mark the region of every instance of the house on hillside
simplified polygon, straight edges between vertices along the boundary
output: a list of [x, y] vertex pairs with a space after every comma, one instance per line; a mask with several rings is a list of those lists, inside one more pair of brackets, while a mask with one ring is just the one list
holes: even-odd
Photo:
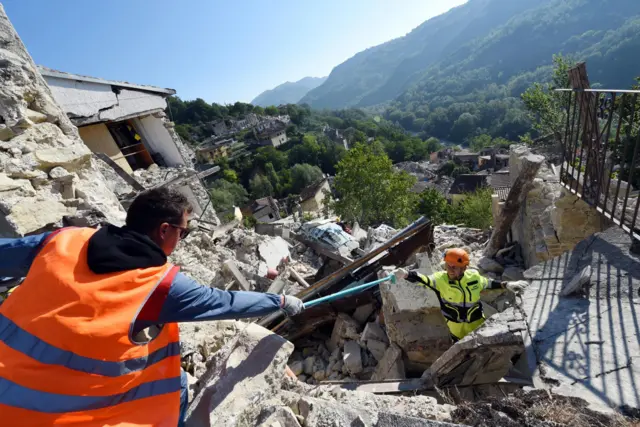
[[226, 135], [229, 131], [229, 130], [224, 120], [218, 120], [210, 125], [211, 129], [211, 130], [215, 136], [221, 136]]
[[164, 111], [167, 106], [166, 98], [176, 93], [176, 90], [71, 74], [42, 67], [38, 69], [51, 89], [55, 99], [78, 129], [83, 142], [95, 153], [104, 153], [129, 174], [136, 169], [145, 168], [155, 163], [162, 166], [181, 166], [186, 164], [183, 154], [188, 151], [176, 135], [170, 131], [173, 124], [166, 119]]
[[435, 152], [431, 153], [430, 156], [430, 163], [434, 164], [438, 164], [445, 161], [450, 160], [452, 157], [453, 150], [450, 148], [445, 148]]
[[458, 175], [450, 188], [449, 193], [453, 205], [460, 203], [469, 193], [473, 193], [479, 189], [487, 186], [488, 176], [487, 174], [479, 175], [466, 174], [464, 175]]
[[245, 115], [243, 119], [235, 121], [234, 128], [239, 131], [254, 127], [259, 125], [260, 121], [258, 117], [255, 113], [250, 113]]
[[464, 166], [468, 168], [472, 171], [475, 171], [479, 169], [479, 153], [473, 153], [466, 151], [459, 151], [461, 152], [454, 153], [452, 157], [454, 162], [459, 166]]
[[272, 145], [273, 147], [277, 147], [281, 145], [286, 143], [288, 139], [286, 132], [286, 125], [282, 122], [278, 121], [274, 121], [272, 125], [268, 128], [258, 133], [257, 133], [256, 137], [259, 145]]
[[196, 155], [199, 161], [206, 163], [212, 163], [224, 157], [228, 157], [230, 153], [230, 147], [238, 141], [232, 138], [228, 138], [226, 139], [221, 139], [217, 141], [209, 139], [203, 142], [196, 150]]
[[320, 181], [309, 186], [302, 190], [300, 196], [300, 204], [303, 212], [308, 212], [313, 213], [322, 211], [324, 207], [325, 192], [330, 194], [331, 190], [327, 177]]
[[256, 220], [261, 223], [268, 223], [282, 219], [281, 218], [277, 200], [270, 196], [269, 196], [255, 200], [248, 208], [243, 209], [243, 215], [253, 215]]

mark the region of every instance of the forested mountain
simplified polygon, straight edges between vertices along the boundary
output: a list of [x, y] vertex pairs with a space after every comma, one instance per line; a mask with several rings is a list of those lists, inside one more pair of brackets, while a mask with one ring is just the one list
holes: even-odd
[[284, 104], [297, 103], [311, 90], [321, 85], [325, 81], [327, 77], [307, 77], [295, 82], [286, 82], [270, 90], [267, 90], [263, 92], [251, 101], [251, 104], [265, 107], [273, 105], [276, 106]]
[[592, 84], [626, 89], [640, 73], [640, 0], [470, 0], [465, 4], [424, 23], [406, 36], [366, 50], [334, 68], [326, 82], [306, 95], [301, 101], [317, 108], [365, 107], [383, 103], [387, 108], [386, 117], [401, 124], [406, 129], [460, 142], [482, 133], [514, 138], [527, 131], [529, 124], [520, 109], [520, 95], [533, 83], [549, 79], [553, 56], [559, 54], [586, 61]]

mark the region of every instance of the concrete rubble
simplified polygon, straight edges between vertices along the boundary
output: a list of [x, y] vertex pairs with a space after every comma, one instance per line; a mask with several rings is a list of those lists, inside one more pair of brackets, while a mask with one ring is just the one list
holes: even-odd
[[[495, 280], [530, 280], [532, 284], [520, 300], [499, 290], [482, 296], [488, 321], [478, 329], [453, 345], [434, 292], [403, 280], [383, 283], [364, 296], [326, 306], [319, 316], [299, 323], [318, 321], [290, 341], [250, 321], [224, 321], [181, 324], [181, 364], [188, 376], [189, 394], [188, 426], [326, 427], [331, 426], [443, 426], [452, 425], [454, 407], [425, 395], [382, 395], [345, 389], [348, 385], [377, 382], [389, 385], [416, 385], [415, 393], [458, 387], [474, 393], [534, 371], [534, 384], [560, 394], [584, 394], [590, 403], [637, 411], [638, 355], [637, 303], [633, 302], [639, 276], [637, 256], [630, 252], [631, 240], [618, 228], [592, 236], [562, 257], [550, 259], [560, 250], [566, 250], [600, 223], [594, 214], [559, 187], [554, 169], [545, 166], [523, 209], [520, 223], [535, 226], [521, 236], [525, 244], [511, 243], [491, 258], [481, 256], [490, 238], [489, 231], [446, 225], [424, 227], [413, 236], [411, 227], [401, 231], [384, 224], [366, 230], [355, 224], [350, 233], [330, 219], [302, 224], [290, 218], [248, 230], [235, 221], [221, 226], [202, 181], [193, 167], [193, 152], [180, 141], [172, 124], [160, 113], [187, 166], [173, 169], [154, 165], [125, 177], [84, 145], [75, 127], [59, 107], [0, 6], [0, 184], [0, 237], [21, 236], [68, 226], [95, 226], [105, 222], [122, 225], [126, 206], [140, 190], [166, 185], [181, 189], [196, 206], [194, 230], [178, 247], [169, 259], [195, 281], [217, 288], [293, 294], [312, 292], [318, 283], [340, 288], [373, 279], [393, 262], [429, 275], [441, 268], [442, 251], [457, 246], [469, 251], [472, 268]], [[407, 163], [395, 166], [434, 183], [434, 165]], [[525, 271], [525, 260], [551, 260]], [[344, 267], [349, 273], [332, 283], [332, 275]], [[415, 241], [405, 247], [391, 239], [405, 239]], [[577, 232], [571, 230], [576, 217], [580, 220]], [[569, 353], [575, 356], [569, 364], [564, 355]], [[364, 265], [348, 269], [362, 260]], [[517, 158], [511, 169], [518, 170]]]
[[3, 71], [0, 77], [0, 214], [0, 233], [4, 236], [21, 236], [66, 225], [95, 225], [103, 221], [122, 223], [125, 213], [91, 156], [91, 152], [81, 140], [77, 130], [54, 100], [51, 92], [0, 5], [0, 61]]

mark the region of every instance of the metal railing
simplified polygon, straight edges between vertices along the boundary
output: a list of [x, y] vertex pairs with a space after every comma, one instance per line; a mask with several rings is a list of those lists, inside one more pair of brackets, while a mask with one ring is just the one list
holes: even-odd
[[561, 181], [566, 188], [592, 206], [602, 214], [636, 238], [640, 238], [640, 230], [637, 225], [640, 202], [638, 191], [640, 184], [640, 112], [640, 91], [627, 90], [567, 89], [558, 90], [566, 94], [566, 105], [563, 113], [566, 117], [562, 146]]

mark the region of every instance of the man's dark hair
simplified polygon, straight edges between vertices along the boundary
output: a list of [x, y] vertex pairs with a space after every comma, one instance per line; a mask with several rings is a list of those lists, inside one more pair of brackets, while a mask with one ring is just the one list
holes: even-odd
[[176, 190], [165, 188], [158, 188], [145, 191], [139, 194], [132, 203], [129, 208], [127, 213], [126, 222], [127, 227], [134, 231], [148, 235], [157, 228], [164, 222], [171, 224], [180, 224], [184, 212], [191, 213], [193, 209], [186, 197]]

